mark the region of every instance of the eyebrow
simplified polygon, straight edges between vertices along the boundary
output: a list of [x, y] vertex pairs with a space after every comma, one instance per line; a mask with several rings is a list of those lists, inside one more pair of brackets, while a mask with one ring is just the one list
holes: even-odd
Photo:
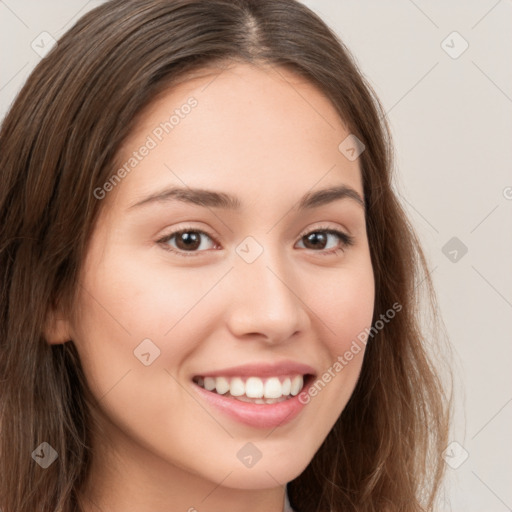
[[[171, 187], [150, 195], [136, 203], [128, 207], [128, 210], [157, 203], [166, 203], [172, 201], [178, 201], [208, 208], [216, 208], [240, 211], [242, 204], [240, 200], [235, 196], [222, 192], [198, 188], [193, 188]], [[342, 199], [352, 199], [365, 209], [365, 204], [360, 194], [354, 189], [345, 185], [332, 187], [313, 192], [309, 192], [304, 195], [293, 209], [300, 211], [316, 208]]]

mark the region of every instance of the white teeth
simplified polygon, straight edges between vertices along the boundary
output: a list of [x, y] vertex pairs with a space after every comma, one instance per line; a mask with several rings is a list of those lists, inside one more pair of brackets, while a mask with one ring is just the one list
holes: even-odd
[[204, 387], [206, 390], [211, 391], [215, 389], [216, 385], [216, 379], [211, 377], [205, 377], [204, 380]]
[[230, 387], [230, 392], [232, 396], [241, 396], [245, 394], [245, 385], [241, 378], [236, 377], [231, 380]]
[[291, 382], [291, 395], [296, 396], [301, 390], [303, 386], [303, 378], [300, 374], [299, 376], [294, 377], [292, 381]]
[[290, 395], [295, 396], [303, 389], [303, 375], [296, 375], [296, 376], [283, 378], [273, 377], [262, 379], [258, 377], [249, 377], [244, 382], [243, 378], [239, 377], [228, 378], [224, 377], [199, 377], [196, 381], [197, 384], [209, 391], [215, 391], [219, 394], [227, 394], [240, 400], [259, 404], [270, 403], [275, 403], [287, 399]]
[[259, 378], [255, 377], [251, 377], [247, 379], [245, 387], [245, 394], [250, 398], [262, 398], [264, 393], [264, 388], [263, 381]]
[[282, 394], [285, 395], [289, 395], [291, 390], [291, 379], [287, 377], [288, 378], [285, 378], [282, 384]]
[[264, 388], [264, 394], [265, 398], [278, 398], [283, 395], [282, 389], [282, 385], [277, 377], [272, 377], [266, 381]]
[[230, 386], [229, 382], [226, 378], [222, 377], [217, 377], [216, 380], [216, 384], [215, 386], [217, 393], [221, 394], [225, 394], [226, 393], [230, 390]]

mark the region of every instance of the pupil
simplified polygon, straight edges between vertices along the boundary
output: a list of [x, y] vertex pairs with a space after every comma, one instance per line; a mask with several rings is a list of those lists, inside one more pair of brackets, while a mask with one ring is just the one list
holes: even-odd
[[179, 238], [180, 241], [184, 242], [184, 247], [190, 249], [190, 248], [194, 248], [198, 245], [199, 237], [194, 232], [193, 234], [187, 233], [182, 233]]
[[316, 247], [320, 244], [318, 244], [319, 240], [321, 246], [322, 242], [325, 243], [325, 234], [323, 233], [311, 233], [311, 234], [307, 236], [307, 238], [310, 243], [312, 242], [313, 246]]

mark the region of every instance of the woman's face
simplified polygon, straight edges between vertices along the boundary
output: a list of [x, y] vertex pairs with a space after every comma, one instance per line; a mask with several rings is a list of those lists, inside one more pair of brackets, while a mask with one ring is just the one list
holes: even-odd
[[[157, 481], [190, 482], [209, 493], [213, 488], [272, 489], [297, 477], [309, 463], [348, 402], [359, 375], [364, 352], [361, 348], [340, 370], [337, 364], [373, 319], [374, 281], [365, 224], [362, 180], [358, 158], [347, 158], [338, 146], [350, 135], [330, 103], [315, 87], [282, 68], [258, 68], [238, 63], [218, 74], [205, 74], [176, 86], [149, 107], [118, 155], [117, 179], [94, 192], [104, 203], [81, 273], [79, 318], [69, 323], [70, 337], [77, 346], [89, 386], [99, 401], [103, 431], [97, 442], [104, 443], [102, 455], [114, 454], [124, 471]], [[318, 380], [316, 397], [306, 391]], [[336, 187], [339, 193], [315, 194]], [[304, 379], [306, 388], [295, 397]]]

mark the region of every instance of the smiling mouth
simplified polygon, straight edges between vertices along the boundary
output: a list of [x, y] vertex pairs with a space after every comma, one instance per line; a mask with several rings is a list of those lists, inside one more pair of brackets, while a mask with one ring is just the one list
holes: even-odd
[[292, 374], [284, 376], [273, 376], [262, 378], [255, 376], [237, 376], [231, 377], [217, 376], [213, 377], [195, 376], [192, 381], [200, 387], [215, 394], [245, 402], [257, 404], [273, 404], [289, 400], [300, 393], [313, 377], [313, 375], [307, 374]]

